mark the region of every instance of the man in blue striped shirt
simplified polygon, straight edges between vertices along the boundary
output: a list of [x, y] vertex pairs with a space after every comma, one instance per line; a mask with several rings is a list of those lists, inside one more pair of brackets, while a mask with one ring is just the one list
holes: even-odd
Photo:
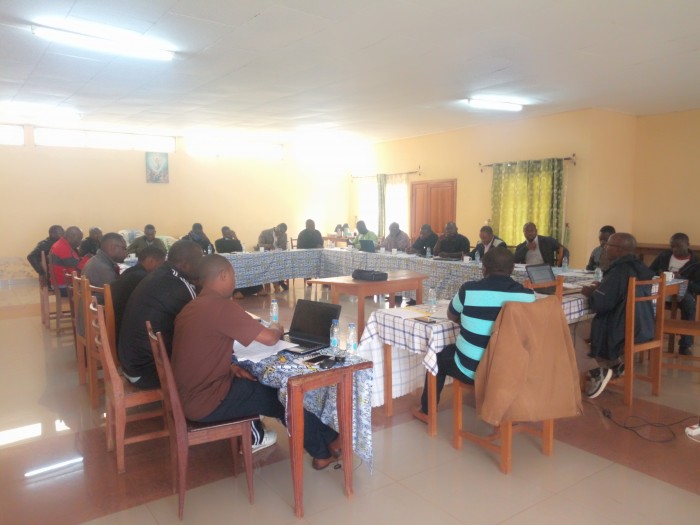
[[[475, 372], [490, 338], [493, 325], [504, 303], [512, 301], [521, 302], [535, 302], [535, 296], [532, 290], [526, 288], [511, 278], [514, 262], [512, 253], [507, 248], [497, 247], [488, 251], [482, 259], [484, 279], [477, 281], [465, 282], [448, 307], [448, 317], [454, 322], [460, 324], [460, 333], [455, 344], [447, 345], [437, 356], [438, 371], [436, 378], [438, 404], [447, 374], [467, 384], [473, 384]], [[427, 423], [428, 404], [427, 395], [427, 371], [420, 409], [414, 410], [414, 416]]]

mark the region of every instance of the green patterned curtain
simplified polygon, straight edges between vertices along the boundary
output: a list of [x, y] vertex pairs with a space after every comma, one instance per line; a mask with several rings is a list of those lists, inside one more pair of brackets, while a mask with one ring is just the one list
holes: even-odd
[[379, 209], [378, 217], [377, 234], [380, 238], [385, 230], [386, 224], [386, 184], [387, 174], [377, 174], [378, 194], [378, 211]]
[[540, 234], [548, 235], [563, 241], [564, 229], [563, 175], [563, 159], [552, 158], [541, 160], [494, 164], [493, 169], [492, 200], [492, 226], [495, 233], [510, 245], [516, 245], [523, 241], [522, 226], [528, 222], [534, 222], [537, 226]]

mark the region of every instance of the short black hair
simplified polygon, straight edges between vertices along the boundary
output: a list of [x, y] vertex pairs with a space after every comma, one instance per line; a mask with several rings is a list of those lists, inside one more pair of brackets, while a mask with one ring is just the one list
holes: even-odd
[[211, 254], [202, 257], [198, 263], [198, 275], [202, 282], [205, 282], [218, 276], [223, 271], [233, 268], [230, 262], [223, 256], [216, 254]]
[[60, 225], [52, 225], [49, 229], [48, 231], [49, 235], [50, 236], [59, 231], [63, 231], [63, 227]]
[[154, 230], [156, 229], [154, 225], [150, 224], [146, 224], [144, 227], [144, 231], [149, 230]]
[[480, 232], [486, 232], [492, 235], [494, 234], [493, 231], [492, 227], [488, 225], [485, 225], [480, 228]]
[[119, 242], [126, 242], [124, 238], [121, 234], [114, 232], [109, 232], [102, 237], [100, 244], [100, 248], [104, 250], [108, 245], [116, 241]]
[[192, 228], [192, 230], [199, 231], [203, 230], [203, 227], [201, 223], [193, 223]]
[[221, 230], [222, 234], [226, 234], [224, 233], [229, 230], [231, 229], [227, 226], [222, 226]]
[[151, 245], [146, 247], [139, 251], [138, 256], [138, 261], [142, 262], [149, 258], [152, 258], [156, 260], [165, 260], [167, 254], [162, 249], [155, 245]]
[[494, 273], [510, 275], [513, 271], [514, 267], [514, 256], [509, 249], [499, 246], [488, 250], [482, 259], [482, 263], [486, 269], [488, 274], [494, 274]]
[[187, 240], [177, 240], [171, 247], [168, 253], [168, 261], [177, 267], [180, 264], [184, 262], [199, 258], [202, 254], [202, 250], [201, 246], [193, 241]]
[[676, 241], [684, 241], [688, 244], [690, 242], [689, 237], [687, 234], [680, 232], [673, 234], [671, 238], [671, 242]]
[[285, 223], [281, 223], [276, 227], [283, 233], [287, 231], [287, 226]]
[[615, 234], [616, 232], [615, 228], [613, 226], [609, 225], [606, 225], [600, 228], [600, 233], [604, 233]]

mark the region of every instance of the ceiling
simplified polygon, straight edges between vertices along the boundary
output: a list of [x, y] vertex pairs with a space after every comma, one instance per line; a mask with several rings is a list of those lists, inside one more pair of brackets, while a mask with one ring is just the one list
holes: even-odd
[[[700, 1], [689, 0], [297, 0], [0, 0], [0, 100], [35, 102], [73, 108], [82, 114], [81, 127], [184, 135], [194, 128], [243, 130], [285, 136], [303, 130], [352, 133], [376, 141], [422, 135], [489, 122], [589, 108], [602, 108], [638, 116], [700, 108]], [[45, 15], [78, 18], [131, 30], [169, 42], [177, 57], [169, 63], [113, 57], [52, 44], [32, 35], [28, 24]], [[458, 100], [479, 95], [501, 95], [525, 102], [528, 106], [518, 115], [467, 109]]]

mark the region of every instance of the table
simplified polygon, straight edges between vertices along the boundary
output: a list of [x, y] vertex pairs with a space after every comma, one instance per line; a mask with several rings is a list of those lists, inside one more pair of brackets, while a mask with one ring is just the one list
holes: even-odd
[[[448, 344], [454, 343], [459, 333], [459, 325], [448, 320], [429, 324], [393, 315], [390, 309], [374, 311], [370, 316], [358, 348], [359, 355], [374, 361], [375, 385], [372, 402], [372, 406], [384, 405], [387, 417], [393, 415], [393, 398], [407, 394], [423, 385], [425, 375], [424, 370], [428, 370], [428, 433], [432, 436], [436, 435], [437, 423], [436, 383], [435, 376], [437, 372], [437, 354]], [[570, 294], [563, 297], [562, 307], [569, 324], [576, 323], [590, 314], [586, 298], [581, 294]], [[398, 378], [398, 389], [394, 389], [394, 376]], [[393, 351], [394, 347], [406, 351], [397, 354]], [[446, 308], [445, 302], [440, 308]]]
[[358, 318], [357, 323], [358, 333], [362, 334], [365, 326], [364, 299], [369, 296], [385, 294], [389, 293], [389, 303], [391, 307], [395, 307], [395, 293], [408, 290], [415, 290], [416, 300], [419, 304], [423, 302], [423, 281], [428, 278], [428, 275], [407, 270], [388, 271], [388, 279], [384, 281], [371, 281], [357, 280], [348, 275], [337, 277], [313, 279], [307, 281], [316, 284], [330, 285], [331, 301], [335, 304], [339, 304], [340, 293], [358, 296]]
[[296, 517], [303, 517], [303, 445], [304, 425], [303, 408], [309, 409], [325, 423], [336, 429], [341, 436], [345, 492], [347, 496], [352, 496], [352, 463], [353, 451], [372, 469], [371, 408], [369, 403], [372, 381], [372, 362], [364, 360], [357, 356], [349, 356], [344, 364], [325, 370], [320, 370], [313, 366], [300, 363], [282, 354], [277, 354], [256, 363], [243, 361], [239, 364], [250, 370], [263, 384], [279, 389], [280, 401], [286, 406], [288, 432], [290, 437], [290, 452]]

